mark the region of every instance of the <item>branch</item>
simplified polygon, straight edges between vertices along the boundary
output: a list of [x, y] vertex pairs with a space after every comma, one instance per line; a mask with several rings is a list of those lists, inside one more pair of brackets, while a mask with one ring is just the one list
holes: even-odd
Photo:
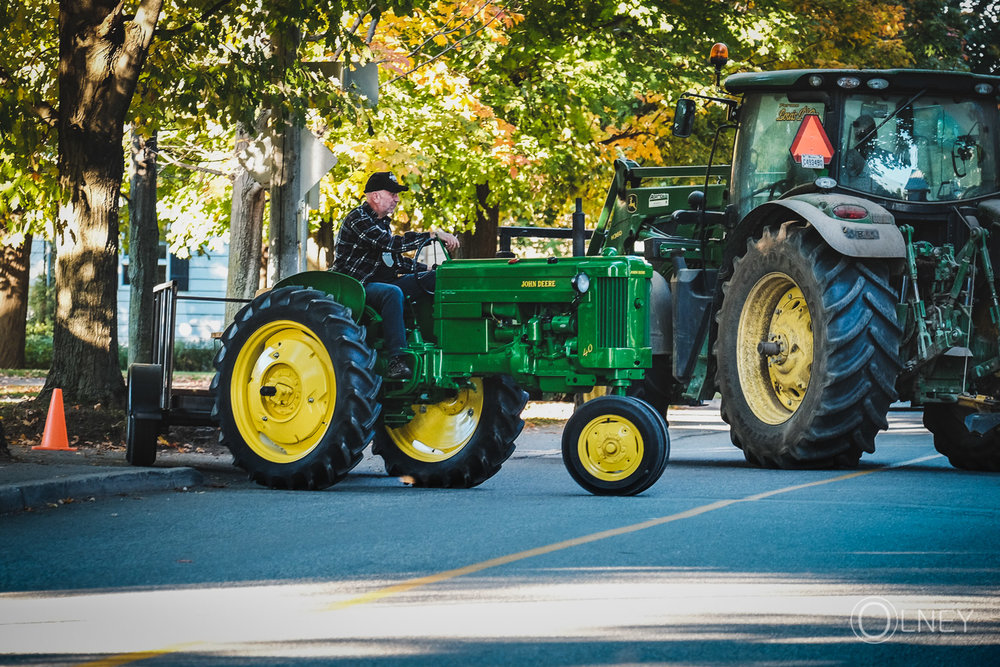
[[[826, 37], [817, 41], [810, 43], [804, 45], [797, 50], [794, 58], [801, 59], [804, 54], [810, 51], [814, 51], [818, 46], [824, 43], [833, 41], [833, 37]], [[782, 58], [777, 57], [757, 63], [751, 56], [746, 62], [752, 67], [757, 68], [765, 68], [778, 62], [781, 62]]]
[[[407, 54], [407, 58], [412, 57], [420, 52], [420, 50], [437, 36], [450, 34], [467, 24], [488, 6], [493, 4], [492, 0], [482, 5], [474, 14], [458, 25], [451, 29], [447, 29], [448, 24], [451, 22], [451, 18], [437, 31], [428, 36], [425, 40]], [[453, 16], [459, 14], [457, 13], [474, 0], [467, 0], [465, 4], [454, 12]]]
[[[353, 26], [345, 34], [346, 37], [354, 36], [360, 27], [365, 17], [376, 9], [376, 5], [373, 4], [366, 10], [357, 17]], [[337, 61], [343, 53], [346, 47], [346, 39], [345, 42], [345, 46], [342, 46], [334, 52], [332, 60]]]
[[[214, 15], [220, 10], [226, 6], [231, 4], [232, 0], [218, 0], [215, 4], [206, 8], [199, 17], [199, 21], [204, 20]], [[168, 39], [176, 35], [190, 31], [193, 27], [194, 21], [189, 22], [181, 25], [176, 28], [169, 30], [162, 30], [161, 35], [164, 39]]]
[[152, 152], [158, 160], [162, 157], [164, 163], [184, 168], [191, 171], [204, 173], [217, 176], [222, 176], [231, 179], [235, 176], [230, 172], [226, 172], [184, 162], [180, 160], [173, 158], [169, 152], [161, 149]]
[[645, 130], [637, 130], [630, 128], [628, 130], [624, 131], [600, 141], [600, 145], [609, 145], [621, 140], [635, 138], [641, 136], [651, 134]]
[[[31, 109], [38, 118], [45, 124], [50, 127], [56, 127], [58, 123], [58, 111], [46, 102], [43, 102], [36, 105], [30, 105]], [[21, 89], [25, 89], [27, 87], [7, 70], [0, 66], [0, 84], [5, 88], [10, 88], [14, 85]]]
[[398, 80], [406, 77], [421, 68], [436, 61], [446, 54], [488, 27], [499, 18], [509, 8], [509, 3], [503, 7], [503, 11], [497, 13], [487, 22], [461, 39], [448, 46], [436, 55], [405, 72], [388, 81], [385, 85], [387, 86], [392, 84]]
[[152, 41], [154, 31], [162, 10], [163, 0], [141, 0], [139, 7], [136, 13], [135, 21], [142, 31], [142, 37], [141, 48], [144, 54]]
[[[629, 126], [618, 133], [598, 142], [603, 145], [608, 145], [620, 140], [635, 138], [643, 136], [654, 136], [655, 133], [645, 129], [637, 129], [632, 126]], [[644, 124], [647, 126], [655, 126], [656, 121], [661, 114], [658, 110], [649, 121]], [[637, 121], [642, 116], [636, 116]]]

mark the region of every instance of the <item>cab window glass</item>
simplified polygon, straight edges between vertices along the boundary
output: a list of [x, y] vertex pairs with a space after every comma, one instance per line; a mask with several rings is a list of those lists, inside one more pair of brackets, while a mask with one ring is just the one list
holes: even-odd
[[739, 191], [738, 204], [741, 215], [799, 185], [812, 182], [826, 173], [825, 167], [803, 166], [792, 158], [791, 148], [805, 117], [810, 114], [818, 116], [821, 123], [825, 121], [825, 104], [818, 102], [790, 102], [785, 94], [764, 94], [746, 101], [741, 111], [740, 132], [752, 134], [747, 142], [745, 136], [743, 144], [751, 149], [736, 157], [735, 173]]
[[910, 97], [888, 95], [876, 98], [846, 99], [838, 181], [845, 187], [878, 196], [909, 201], [949, 201], [976, 197], [996, 191], [997, 182], [995, 150], [996, 106], [977, 101], [925, 96]]

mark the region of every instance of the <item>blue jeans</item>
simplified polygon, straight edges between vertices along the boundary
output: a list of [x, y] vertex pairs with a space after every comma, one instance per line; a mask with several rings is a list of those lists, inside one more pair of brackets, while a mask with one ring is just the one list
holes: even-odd
[[401, 277], [391, 283], [373, 282], [365, 284], [366, 296], [366, 304], [379, 312], [383, 320], [386, 354], [390, 357], [399, 353], [406, 345], [406, 334], [403, 314], [404, 296], [414, 299], [425, 299], [433, 297], [425, 293], [421, 287], [433, 292], [435, 281], [435, 271], [420, 273], [420, 282], [418, 286], [416, 276], [412, 274]]

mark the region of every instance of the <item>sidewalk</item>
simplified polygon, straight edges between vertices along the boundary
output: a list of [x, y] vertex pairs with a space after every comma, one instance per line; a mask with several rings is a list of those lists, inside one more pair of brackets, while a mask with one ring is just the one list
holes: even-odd
[[[81, 433], [70, 425], [71, 435], [84, 436], [76, 451], [56, 451], [34, 450], [30, 447], [41, 442], [41, 434], [36, 438], [14, 438], [18, 419], [31, 419], [38, 430], [47, 422], [47, 410], [38, 416], [39, 408], [27, 402], [42, 388], [44, 378], [3, 375], [0, 379], [0, 396], [7, 403], [24, 406], [24, 412], [16, 413], [5, 429], [11, 457], [0, 456], [0, 514], [72, 502], [83, 502], [93, 498], [158, 491], [197, 486], [205, 483], [204, 471], [215, 469], [236, 471], [227, 452], [199, 454], [182, 452], [175, 448], [158, 447], [156, 464], [152, 467], [133, 467], [125, 459], [124, 447], [107, 446], [113, 444], [97, 438], [90, 442], [91, 433]], [[67, 404], [63, 410], [67, 416], [72, 409]], [[82, 438], [72, 438], [74, 444]]]
[[40, 451], [18, 446], [11, 446], [12, 459], [0, 458], [0, 514], [4, 514], [47, 505], [83, 501], [93, 498], [191, 487], [203, 484], [205, 478], [198, 468], [226, 465], [231, 467], [231, 457], [208, 454], [179, 454], [169, 453], [161, 455], [154, 467], [136, 467], [128, 464], [122, 451], [102, 451], [84, 447], [77, 451]]
[[[86, 501], [93, 498], [195, 487], [210, 484], [232, 485], [244, 483], [250, 488], [262, 488], [247, 480], [246, 473], [233, 465], [231, 453], [223, 449], [209, 448], [202, 452], [182, 451], [163, 446], [158, 447], [156, 462], [153, 467], [135, 467], [126, 462], [124, 448], [79, 447], [78, 451], [57, 451], [33, 450], [29, 445], [10, 445], [12, 459], [0, 458], [0, 515], [51, 505]], [[513, 458], [558, 454], [559, 440], [564, 421], [572, 412], [572, 404], [552, 404], [531, 402], [521, 416], [527, 420], [540, 420], [527, 424]], [[357, 470], [385, 474], [381, 458], [372, 455], [369, 446]]]

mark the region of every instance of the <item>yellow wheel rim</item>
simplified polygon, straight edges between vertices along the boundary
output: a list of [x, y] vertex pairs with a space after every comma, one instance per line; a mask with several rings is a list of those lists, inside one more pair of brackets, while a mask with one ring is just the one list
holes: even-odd
[[234, 421], [245, 443], [260, 457], [276, 463], [287, 463], [301, 459], [314, 449], [326, 433], [332, 418], [336, 401], [336, 379], [331, 358], [325, 347], [311, 330], [300, 323], [288, 320], [280, 320], [267, 324], [254, 332], [239, 351], [234, 365], [230, 393]]
[[[777, 425], [785, 422], [798, 410], [809, 386], [813, 357], [813, 334], [811, 316], [802, 291], [791, 278], [782, 273], [771, 273], [761, 278], [751, 290], [742, 308], [736, 344], [738, 370], [741, 388], [749, 407], [760, 420], [768, 424]], [[769, 345], [763, 352], [757, 348], [761, 342]]]
[[632, 421], [620, 416], [609, 414], [594, 418], [583, 428], [578, 439], [577, 449], [579, 459], [587, 472], [597, 479], [612, 482], [627, 478], [639, 468], [643, 457], [644, 445], [642, 434]]
[[446, 460], [456, 455], [470, 442], [478, 427], [483, 413], [484, 397], [482, 379], [472, 378], [473, 387], [459, 391], [454, 398], [431, 405], [417, 404], [413, 405], [415, 416], [411, 421], [399, 427], [385, 429], [399, 450], [411, 458], [420, 461], [434, 463]]

